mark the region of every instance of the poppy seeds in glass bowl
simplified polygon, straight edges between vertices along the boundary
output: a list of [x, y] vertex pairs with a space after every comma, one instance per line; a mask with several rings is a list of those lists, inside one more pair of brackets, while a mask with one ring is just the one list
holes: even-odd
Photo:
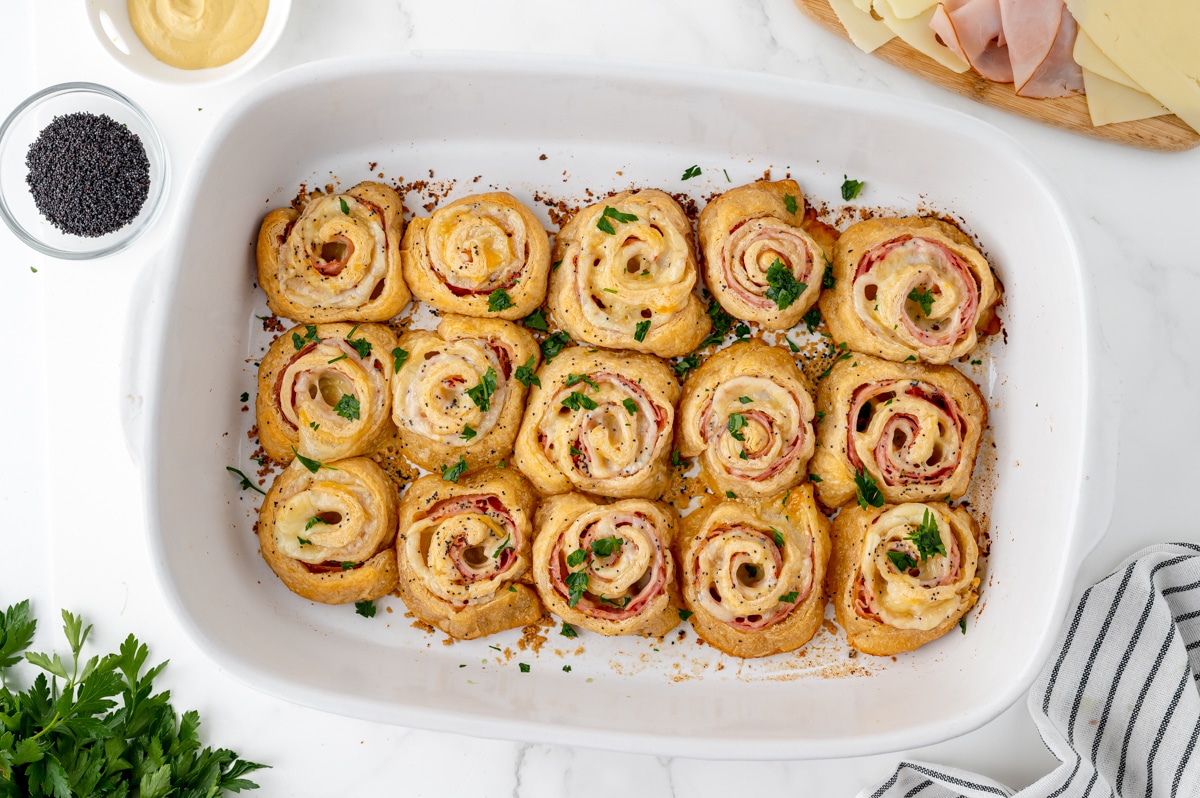
[[150, 167], [144, 146], [139, 137], [107, 115], [80, 112], [55, 117], [30, 146], [26, 159], [28, 171], [26, 181], [39, 212], [54, 226], [65, 233], [85, 237], [98, 237], [121, 229], [136, 218], [146, 200], [150, 184]]

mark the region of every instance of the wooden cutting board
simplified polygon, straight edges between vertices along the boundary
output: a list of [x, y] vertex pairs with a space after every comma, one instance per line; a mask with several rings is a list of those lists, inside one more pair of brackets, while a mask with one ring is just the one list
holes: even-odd
[[[1085, 97], [1081, 95], [1050, 99], [1031, 99], [1017, 96], [1011, 84], [998, 84], [986, 80], [972, 70], [959, 74], [948, 69], [911, 47], [897, 37], [873, 51], [872, 55], [943, 88], [990, 106], [1087, 136], [1145, 149], [1164, 151], [1184, 151], [1200, 145], [1200, 135], [1185, 124], [1175, 114], [1096, 127], [1092, 125]], [[800, 10], [823, 27], [849, 42], [849, 37], [827, 0], [793, 0]]]

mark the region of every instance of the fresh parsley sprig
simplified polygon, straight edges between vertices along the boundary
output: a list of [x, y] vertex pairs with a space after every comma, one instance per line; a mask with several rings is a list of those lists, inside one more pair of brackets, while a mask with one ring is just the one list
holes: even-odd
[[905, 539], [914, 543], [917, 548], [920, 559], [923, 562], [936, 555], [946, 556], [947, 552], [942, 538], [936, 518], [929, 509], [925, 509], [922, 520], [916, 531]]
[[251, 489], [256, 491], [265, 496], [266, 492], [253, 483], [248, 476], [238, 469], [230, 466], [226, 466], [226, 470], [241, 478], [240, 486], [242, 490]]
[[540, 379], [535, 372], [535, 356], [531, 354], [525, 364], [516, 368], [514, 372], [514, 379], [528, 387], [534, 385], [541, 387]]
[[489, 312], [499, 312], [514, 307], [514, 303], [508, 293], [503, 288], [497, 288], [488, 295], [488, 308]]
[[859, 468], [853, 477], [856, 487], [856, 496], [859, 507], [865, 510], [868, 506], [875, 507], [882, 507], [885, 502], [884, 498], [874, 478], [863, 468]]
[[776, 258], [767, 270], [767, 278], [770, 287], [765, 292], [766, 298], [774, 300], [779, 310], [783, 310], [791, 306], [807, 289], [808, 285], [796, 279], [791, 269], [786, 266], [780, 259]]
[[467, 389], [466, 393], [479, 410], [485, 413], [490, 410], [490, 401], [497, 388], [497, 374], [494, 368], [489, 366], [477, 385], [471, 388]]
[[603, 211], [601, 217], [595, 226], [602, 231], [611, 235], [615, 235], [615, 229], [612, 225], [610, 219], [622, 223], [638, 221], [638, 217], [636, 215], [624, 213], [610, 206], [606, 206]]

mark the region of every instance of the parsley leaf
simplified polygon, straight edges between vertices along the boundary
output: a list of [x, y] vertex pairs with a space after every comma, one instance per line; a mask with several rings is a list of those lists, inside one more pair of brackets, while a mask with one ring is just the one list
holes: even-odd
[[521, 673], [529, 673], [531, 668], [529, 664], [521, 662], [523, 663], [518, 663], [518, 666]]
[[468, 424], [465, 424], [460, 434], [460, 437], [465, 440], [470, 440], [477, 436], [477, 431]]
[[524, 318], [523, 323], [527, 328], [543, 332], [548, 332], [548, 325], [545, 316], [544, 311], [539, 308], [528, 316]]
[[328, 524], [329, 522], [324, 519], [321, 515], [315, 515], [306, 522], [305, 529], [306, 532], [318, 524]]
[[674, 370], [681, 379], [691, 371], [700, 367], [700, 359], [699, 355], [693, 353], [682, 358], [672, 366]]
[[327, 361], [327, 364], [335, 363], [348, 358], [348, 354], [344, 353], [336, 357]]
[[348, 394], [343, 394], [334, 407], [335, 412], [340, 416], [349, 420], [358, 420], [360, 417], [360, 404], [357, 398]]
[[889, 551], [885, 554], [899, 573], [904, 573], [918, 564], [910, 555], [905, 552], [899, 551]]
[[620, 549], [621, 544], [624, 542], [622, 538], [611, 536], [609, 537], [596, 539], [590, 544], [590, 548], [593, 554], [598, 557], [607, 557], [611, 556]]
[[863, 468], [859, 468], [854, 477], [858, 505], [865, 510], [868, 506], [881, 507], [885, 504], [884, 498], [875, 481]]
[[312, 545], [311, 539], [302, 538], [304, 537], [297, 536], [297, 539], [300, 545], [304, 546], [305, 545]]
[[687, 465], [687, 462], [683, 459], [678, 450], [673, 450], [671, 456], [670, 462], [673, 467], [682, 467]]
[[701, 342], [697, 349], [702, 349], [712, 344], [720, 344], [734, 324], [734, 318], [724, 310], [716, 299], [712, 297], [705, 311], [710, 319], [712, 326], [712, 333]]
[[651, 326], [651, 319], [647, 319], [640, 322], [636, 325], [634, 336], [635, 340], [639, 342], [643, 342]]
[[733, 413], [728, 416], [727, 428], [732, 438], [739, 441], [745, 441], [745, 435], [742, 431], [747, 424], [745, 416], [740, 413]]
[[240, 397], [240, 401], [244, 403], [248, 401], [249, 399], [249, 393], [247, 392], [243, 392]]
[[964, 616], [959, 619], [959, 627], [962, 634], [965, 635], [966, 633], [966, 617]]
[[917, 531], [905, 539], [911, 541], [917, 546], [919, 558], [923, 562], [936, 555], [946, 556], [947, 552], [940, 533], [936, 518], [929, 509], [925, 509], [923, 517]]
[[569, 638], [577, 638], [578, 634], [575, 628], [570, 623], [563, 621], [560, 630], [560, 635]]
[[824, 480], [818, 475], [810, 472], [809, 477], [810, 482], [815, 483], [813, 484], [820, 483]]
[[903, 362], [914, 362], [916, 361], [916, 357], [914, 355], [910, 355], [905, 358]]
[[341, 210], [345, 215], [349, 215], [350, 212], [349, 207], [346, 201], [343, 197], [339, 197], [339, 201]]
[[251, 489], [256, 491], [265, 496], [266, 492], [253, 483], [250, 478], [237, 468], [226, 466], [226, 470], [241, 478], [240, 486], [242, 490]]
[[394, 362], [394, 373], [398, 373], [401, 368], [409, 358], [409, 352], [399, 347], [392, 349], [392, 355]]
[[487, 413], [490, 408], [490, 400], [497, 388], [497, 375], [494, 369], [490, 366], [481, 378], [479, 384], [465, 391], [468, 396], [481, 412]]
[[728, 499], [736, 499], [737, 497], [734, 492], [730, 490], [725, 490], [725, 497]]
[[375, 617], [377, 609], [373, 601], [368, 600], [364, 601], [359, 601], [355, 602], [355, 608], [356, 614], [366, 618], [371, 618]]
[[514, 307], [514, 303], [508, 293], [503, 288], [498, 288], [489, 294], [488, 299], [488, 308], [489, 312], [499, 312]]
[[779, 597], [779, 602], [795, 604], [800, 594], [796, 591], [792, 591], [784, 594]]
[[505, 552], [515, 549], [511, 543], [511, 533], [509, 533], [501, 542], [491, 556], [494, 559], [499, 559]]
[[930, 291], [913, 288], [906, 297], [920, 306], [923, 313], [927, 318], [930, 314], [934, 300], [934, 296]]
[[353, 339], [353, 333], [357, 330], [359, 325], [355, 325], [347, 336], [345, 340], [357, 353], [361, 359], [367, 358], [370, 354], [372, 350], [372, 344], [367, 340], [363, 338]]
[[773, 535], [773, 541], [777, 547], [782, 548], [784, 544], [784, 536], [779, 530], [774, 527], [770, 527]]
[[357, 564], [352, 561], [342, 561], [340, 564], [341, 569], [344, 571], [356, 569], [355, 568]]
[[599, 391], [599, 384], [587, 374], [583, 374], [569, 373], [564, 384], [568, 387], [575, 385], [582, 381], [591, 387], [595, 391]]
[[698, 165], [693, 165], [685, 170], [681, 178], [681, 179], [685, 181], [701, 175], [701, 170]]
[[797, 281], [791, 269], [785, 266], [781, 260], [776, 258], [767, 271], [767, 278], [770, 285], [766, 292], [767, 298], [775, 301], [779, 310], [783, 310], [792, 305], [807, 288], [807, 284]]
[[316, 325], [306, 325], [305, 330], [305, 334], [302, 338], [297, 332], [292, 332], [292, 340], [295, 351], [298, 351], [302, 349], [309, 343], [318, 341]]
[[449, 466], [443, 465], [441, 468], [442, 480], [457, 483], [457, 481], [467, 469], [467, 463], [462, 455], [460, 455], [458, 462]]
[[638, 411], [638, 404], [631, 398], [625, 398], [622, 402], [623, 407], [625, 408], [630, 415], [635, 415]]
[[527, 386], [535, 385], [541, 387], [540, 379], [536, 374], [534, 370], [535, 356], [531, 355], [524, 365], [518, 367], [514, 372], [514, 376], [517, 381]]
[[679, 619], [682, 621], [687, 621], [694, 614], [692, 611], [684, 609], [679, 609], [678, 612]]
[[581, 392], [575, 391], [568, 395], [566, 399], [562, 400], [561, 405], [573, 410], [578, 410], [582, 409], [591, 410], [598, 408], [598, 404]]
[[806, 325], [810, 333], [814, 332], [818, 326], [822, 323], [823, 319], [820, 310], [816, 307], [812, 307], [801, 319]]
[[572, 340], [566, 332], [560, 331], [547, 337], [541, 344], [542, 355], [547, 363], [552, 360], [564, 349], [572, 344]]
[[589, 582], [588, 576], [586, 572], [581, 571], [569, 573], [564, 580], [569, 592], [568, 599], [568, 606], [574, 608], [582, 597], [588, 586]]
[[855, 199], [859, 194], [864, 186], [862, 181], [848, 179], [844, 174], [844, 181], [841, 187], [841, 195], [844, 201], [849, 201]]
[[827, 261], [827, 265], [822, 277], [822, 288], [825, 290], [833, 290], [836, 286], [836, 278], [833, 274], [832, 268], [832, 264]]
[[795, 215], [798, 209], [797, 199], [793, 195], [787, 194], [784, 197], [784, 201], [785, 207], [789, 214]]
[[740, 396], [738, 400], [741, 404], [748, 404], [754, 400], [748, 396]]
[[577, 549], [568, 554], [566, 560], [566, 564], [571, 568], [577, 567], [585, 562], [587, 558], [587, 552], [583, 549]]

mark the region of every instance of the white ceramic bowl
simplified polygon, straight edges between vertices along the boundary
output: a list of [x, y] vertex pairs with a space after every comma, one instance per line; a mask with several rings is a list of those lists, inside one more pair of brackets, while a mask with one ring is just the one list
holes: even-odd
[[117, 62], [130, 71], [142, 77], [164, 84], [196, 86], [217, 84], [231, 80], [245, 73], [261, 62], [274, 47], [283, 33], [291, 10], [292, 0], [270, 0], [262, 30], [252, 46], [240, 58], [220, 67], [197, 70], [187, 70], [174, 67], [160, 61], [147, 50], [132, 28], [127, 11], [127, 0], [84, 0], [92, 30], [103, 47]]
[[[1076, 240], [1057, 190], [1031, 156], [1008, 136], [973, 118], [916, 101], [754, 74], [666, 66], [519, 57], [419, 53], [408, 56], [323, 62], [290, 70], [255, 87], [220, 123], [199, 154], [181, 197], [176, 234], [158, 285], [140, 311], [151, 326], [137, 338], [149, 351], [144, 473], [151, 558], [168, 602], [200, 647], [230, 673], [259, 689], [317, 708], [388, 722], [480, 735], [706, 758], [838, 757], [922, 746], [969, 731], [995, 717], [1022, 695], [1040, 670], [1060, 626], [1079, 563], [1102, 533], [1114, 462], [1099, 453], [1095, 344]], [[741, 662], [694, 640], [583, 637], [566, 642], [554, 629], [540, 655], [518, 650], [519, 630], [449, 646], [411, 627], [398, 600], [380, 602], [396, 610], [366, 621], [351, 608], [316, 605], [289, 593], [263, 562], [252, 529], [260, 495], [241, 491], [225, 467], [253, 468], [240, 393], [255, 390], [255, 363], [269, 340], [256, 316], [268, 312], [254, 283], [253, 241], [264, 211], [288, 203], [300, 183], [350, 185], [382, 169], [388, 177], [460, 179], [447, 199], [496, 187], [510, 190], [542, 214], [533, 192], [566, 197], [641, 185], [705, 196], [757, 178], [769, 167], [796, 177], [810, 198], [837, 206], [844, 173], [867, 182], [861, 202], [906, 212], [953, 213], [976, 234], [1005, 284], [1006, 343], [994, 343], [977, 378], [989, 402], [995, 438], [994, 478], [982, 466], [977, 481], [992, 481], [991, 544], [980, 609], [970, 615], [967, 635], [955, 633], [898, 658], [846, 658], [840, 634], [820, 637], [803, 653]], [[682, 184], [680, 173], [696, 163], [703, 176]], [[515, 651], [510, 661], [490, 647]]]

